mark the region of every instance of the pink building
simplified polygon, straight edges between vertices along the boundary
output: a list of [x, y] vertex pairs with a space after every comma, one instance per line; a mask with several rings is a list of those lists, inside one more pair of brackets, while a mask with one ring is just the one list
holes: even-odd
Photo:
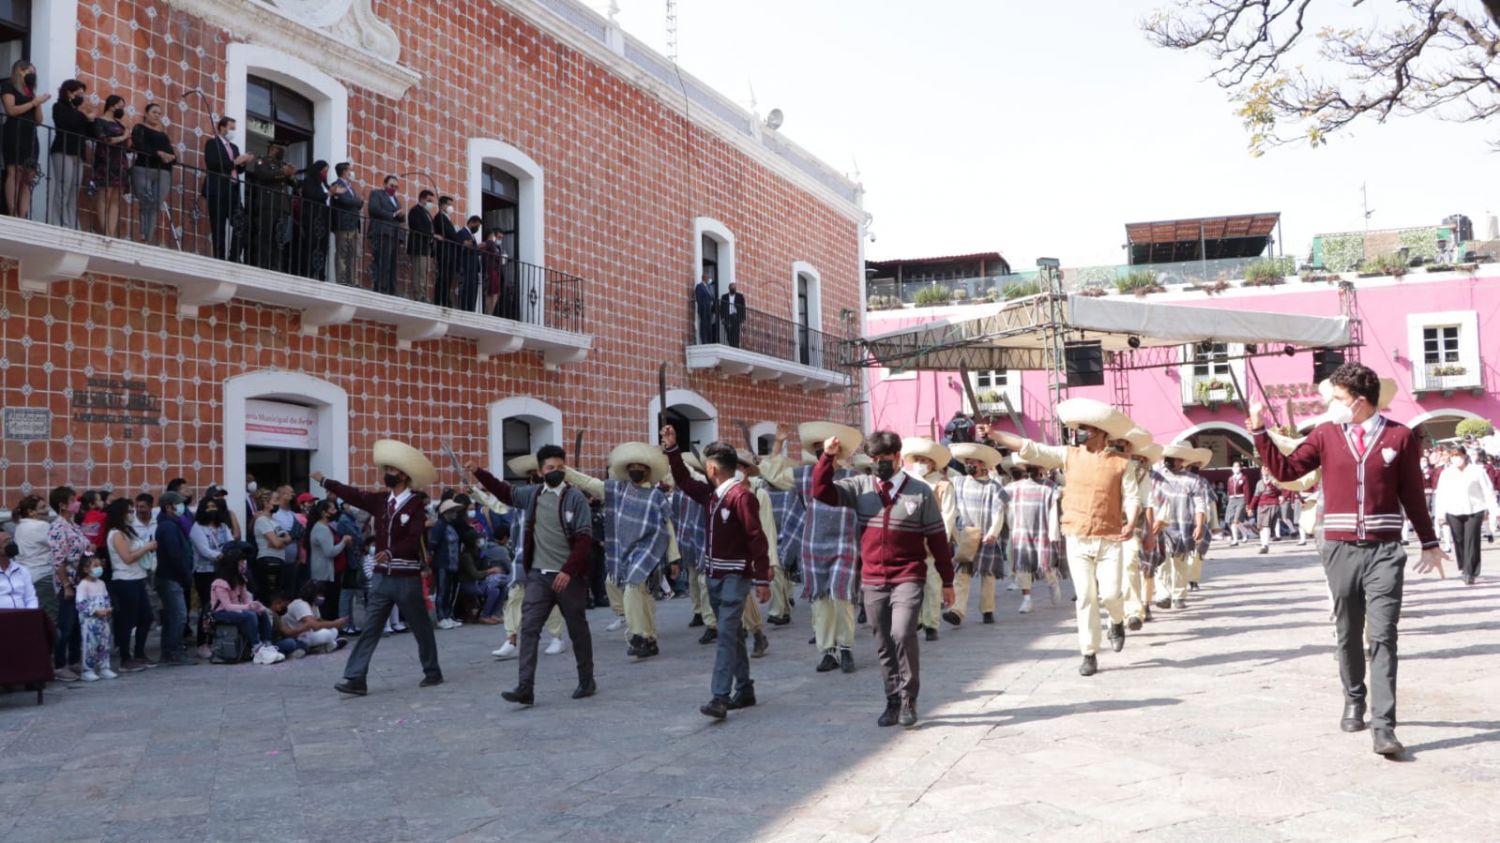
[[[1432, 440], [1452, 436], [1455, 425], [1464, 418], [1500, 419], [1500, 265], [1488, 264], [1474, 270], [1428, 273], [1416, 268], [1401, 277], [1341, 277], [1352, 282], [1363, 344], [1357, 351], [1360, 361], [1399, 384], [1399, 393], [1387, 412], [1395, 420], [1422, 428]], [[1225, 466], [1232, 453], [1251, 450], [1242, 409], [1234, 405], [1231, 376], [1246, 385], [1247, 365], [1237, 344], [1213, 347], [1189, 346], [1171, 357], [1172, 366], [1125, 372], [1126, 384], [1116, 384], [1117, 375], [1106, 366], [1104, 386], [1069, 388], [1067, 395], [1111, 402], [1128, 393], [1128, 413], [1162, 443], [1189, 439], [1216, 452], [1215, 466]], [[903, 371], [868, 369], [867, 425], [909, 435], [931, 435], [961, 410], [971, 411], [957, 372]], [[1314, 281], [1291, 276], [1272, 286], [1245, 287], [1237, 280], [1218, 293], [1178, 288], [1146, 296], [1145, 302], [1335, 317], [1342, 314], [1337, 275]], [[1049, 398], [1046, 371], [971, 371], [980, 413], [1000, 416], [999, 428], [1014, 429], [1000, 397], [1008, 397], [1025, 435], [1037, 437]], [[1258, 357], [1251, 364], [1280, 420], [1305, 420], [1322, 410], [1313, 375], [1313, 353], [1305, 351], [1289, 356]], [[936, 307], [906, 307], [868, 312], [866, 330], [869, 337], [935, 319], [960, 319], [986, 306], [973, 304]]]

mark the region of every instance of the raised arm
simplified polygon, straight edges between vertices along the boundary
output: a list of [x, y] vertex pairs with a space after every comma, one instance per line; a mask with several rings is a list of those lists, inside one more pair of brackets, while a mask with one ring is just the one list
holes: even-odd
[[471, 472], [482, 487], [505, 505], [514, 507], [518, 505], [514, 501], [514, 491], [512, 485], [492, 475], [488, 470], [481, 468], [471, 468]]
[[705, 508], [709, 505], [714, 490], [705, 482], [700, 481], [694, 478], [682, 459], [681, 452], [674, 445], [663, 449], [670, 464], [674, 481], [678, 488], [692, 500]]
[[835, 457], [826, 451], [813, 466], [811, 488], [813, 499], [830, 506], [845, 507], [852, 507], [856, 505], [857, 493], [852, 483], [848, 480], [838, 481], [834, 480], [835, 466]]
[[376, 493], [368, 492], [325, 477], [320, 473], [315, 472], [310, 477], [336, 496], [360, 509], [373, 514], [379, 512], [384, 508], [387, 496], [384, 492]]
[[[1319, 442], [1321, 428], [1317, 429], [1289, 455], [1283, 455], [1264, 428], [1254, 431], [1254, 442], [1265, 469], [1274, 479], [1284, 482], [1291, 482], [1321, 467], [1321, 456]], [[1418, 479], [1420, 488], [1420, 473]]]
[[570, 466], [565, 469], [565, 481], [571, 485], [576, 487], [594, 499], [603, 501], [606, 491], [606, 481], [579, 472]]

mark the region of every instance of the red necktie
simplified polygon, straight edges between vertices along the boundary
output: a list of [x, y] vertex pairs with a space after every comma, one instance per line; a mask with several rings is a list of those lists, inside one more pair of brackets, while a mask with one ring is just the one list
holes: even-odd
[[388, 528], [394, 521], [397, 510], [396, 500], [393, 496], [388, 499], [387, 515], [388, 517]]
[[890, 481], [877, 479], [876, 484], [878, 493], [883, 505], [888, 508], [892, 505], [892, 500], [890, 496], [890, 491], [892, 485]]
[[1361, 458], [1366, 454], [1365, 431], [1362, 426], [1356, 426], [1353, 430], [1355, 441], [1355, 448], [1357, 453]]

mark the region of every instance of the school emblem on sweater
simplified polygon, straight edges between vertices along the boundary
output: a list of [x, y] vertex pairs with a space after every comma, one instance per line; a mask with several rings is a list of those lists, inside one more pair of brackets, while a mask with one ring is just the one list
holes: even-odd
[[916, 513], [918, 505], [918, 501], [914, 499], [908, 499], [904, 501], [904, 506], [907, 516], [912, 516]]
[[574, 515], [572, 511], [568, 511], [564, 513], [564, 519], [567, 524], [571, 525], [574, 519]]
[[730, 517], [730, 512], [727, 508], [725, 509], [721, 509], [719, 513], [720, 514], [721, 522], [727, 523]]
[[1386, 466], [1391, 465], [1399, 453], [1395, 449], [1389, 448], [1384, 448], [1380, 451], [1385, 464]]
[[404, 526], [410, 519], [410, 514], [406, 513], [403, 513], [400, 518], [400, 523]]

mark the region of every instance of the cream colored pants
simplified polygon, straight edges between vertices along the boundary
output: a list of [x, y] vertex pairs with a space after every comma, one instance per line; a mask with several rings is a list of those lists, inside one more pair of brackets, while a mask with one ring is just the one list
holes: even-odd
[[[513, 584], [507, 593], [507, 600], [503, 609], [503, 622], [508, 638], [518, 638], [520, 629], [525, 587], [519, 584]], [[562, 638], [563, 620], [559, 609], [555, 606], [545, 622], [545, 629], [555, 638]]]
[[717, 620], [711, 606], [708, 593], [707, 583], [708, 577], [694, 567], [689, 570], [689, 595], [695, 614], [699, 615], [709, 628], [717, 629]]
[[927, 574], [923, 590], [923, 601], [919, 616], [919, 626], [934, 630], [938, 629], [942, 610], [942, 587], [941, 578], [935, 567], [935, 562], [930, 557], [926, 562]]
[[1190, 556], [1188, 578], [1190, 582], [1201, 582], [1204, 557], [1195, 551]]
[[1138, 538], [1122, 543], [1122, 551], [1124, 562], [1124, 613], [1126, 617], [1134, 617], [1144, 620], [1146, 608], [1151, 601], [1154, 590], [1153, 579], [1140, 568], [1141, 548]]
[[622, 591], [612, 578], [606, 577], [606, 592], [612, 610], [617, 617], [625, 617], [625, 599]]
[[649, 582], [638, 585], [627, 585], [623, 591], [624, 614], [630, 635], [639, 636], [648, 640], [655, 640], [657, 635], [656, 616], [656, 600], [650, 591]]
[[776, 617], [789, 617], [791, 609], [792, 585], [780, 566], [773, 566], [773, 575], [771, 587], [771, 598], [768, 611], [769, 615]]
[[[955, 602], [951, 609], [962, 618], [966, 617], [966, 611], [973, 575], [967, 570], [961, 568], [956, 572], [954, 582]], [[996, 604], [996, 576], [986, 574], [980, 576], [980, 613], [994, 613]]]
[[1077, 596], [1077, 620], [1080, 651], [1085, 656], [1097, 653], [1101, 639], [1100, 609], [1102, 604], [1112, 623], [1123, 623], [1123, 559], [1121, 543], [1117, 540], [1099, 537], [1084, 537], [1066, 536], [1069, 563]]
[[854, 603], [830, 597], [826, 597], [812, 601], [812, 614], [817, 649], [821, 652], [827, 652], [839, 648], [851, 648], [853, 643], [855, 624], [855, 608]]
[[1190, 553], [1176, 554], [1167, 553], [1163, 564], [1158, 571], [1159, 585], [1165, 596], [1174, 599], [1185, 599], [1188, 588], [1188, 584], [1191, 567]]

